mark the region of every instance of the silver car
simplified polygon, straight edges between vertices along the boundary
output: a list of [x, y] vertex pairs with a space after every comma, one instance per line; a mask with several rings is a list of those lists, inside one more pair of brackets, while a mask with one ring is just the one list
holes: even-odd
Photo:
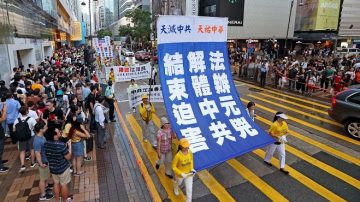
[[350, 89], [339, 93], [332, 98], [332, 107], [328, 111], [329, 116], [340, 123], [344, 124], [345, 129], [348, 135], [356, 139], [360, 140], [360, 89]]

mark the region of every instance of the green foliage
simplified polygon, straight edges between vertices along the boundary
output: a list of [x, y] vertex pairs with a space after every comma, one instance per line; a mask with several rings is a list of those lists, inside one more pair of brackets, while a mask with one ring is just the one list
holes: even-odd
[[104, 38], [106, 36], [110, 36], [111, 38], [112, 34], [111, 30], [107, 29], [102, 29], [97, 32], [97, 37], [100, 38]]
[[126, 13], [125, 17], [129, 18], [130, 20], [134, 25], [133, 27], [127, 26], [120, 26], [119, 31], [119, 35], [122, 36], [130, 36], [137, 41], [144, 41], [148, 40], [151, 32], [151, 13], [147, 11], [146, 11], [136, 8]]

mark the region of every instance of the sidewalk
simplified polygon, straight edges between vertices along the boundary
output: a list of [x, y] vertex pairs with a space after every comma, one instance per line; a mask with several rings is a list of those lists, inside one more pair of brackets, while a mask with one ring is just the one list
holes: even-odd
[[[100, 201], [147, 201], [151, 200], [144, 181], [132, 156], [132, 151], [126, 147], [128, 140], [121, 138], [123, 135], [122, 129], [118, 126], [119, 122], [108, 124], [107, 128], [109, 132], [106, 149], [102, 150], [94, 148], [94, 151], [88, 154], [94, 159], [83, 163], [83, 167], [86, 173], [79, 177], [73, 177], [70, 186], [69, 195], [72, 196], [75, 202], [85, 201], [89, 202]], [[0, 174], [0, 201], [11, 202], [33, 202], [38, 201], [40, 193], [38, 186], [39, 182], [38, 167], [30, 168], [30, 161], [26, 161], [27, 170], [23, 173], [18, 172], [20, 168], [19, 153], [16, 145], [11, 144], [10, 139], [6, 139], [3, 158], [10, 161], [5, 165], [11, 169], [6, 173]]]
[[[271, 89], [271, 90], [287, 94], [294, 96], [303, 97], [305, 97], [305, 95], [300, 94], [293, 91], [288, 90], [287, 87], [287, 86], [282, 89], [281, 90], [275, 87], [274, 82], [270, 81], [270, 77], [265, 80], [267, 81], [264, 89]], [[311, 100], [312, 99], [316, 101], [321, 102], [328, 104], [332, 101], [331, 100], [332, 96], [329, 94], [328, 93], [324, 94], [323, 91], [317, 91], [311, 96], [306, 96], [306, 98]], [[250, 79], [242, 77], [239, 78], [238, 74], [232, 76], [233, 80], [239, 81], [257, 86], [259, 86], [259, 83], [256, 82], [252, 79]]]

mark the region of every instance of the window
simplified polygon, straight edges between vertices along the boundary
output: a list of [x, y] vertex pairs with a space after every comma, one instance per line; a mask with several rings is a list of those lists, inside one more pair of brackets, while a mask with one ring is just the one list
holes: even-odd
[[360, 93], [355, 93], [357, 94], [354, 94], [349, 97], [348, 96], [348, 100], [347, 98], [348, 102], [354, 103], [360, 105]]

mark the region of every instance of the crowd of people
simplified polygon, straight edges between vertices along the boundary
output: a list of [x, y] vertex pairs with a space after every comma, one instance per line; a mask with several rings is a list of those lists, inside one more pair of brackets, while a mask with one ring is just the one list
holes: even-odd
[[282, 89], [286, 89], [306, 95], [311, 95], [315, 92], [322, 92], [334, 95], [338, 92], [345, 90], [351, 86], [351, 85], [360, 84], [360, 58], [357, 56], [342, 57], [330, 56], [322, 54], [304, 54], [302, 55], [290, 55], [281, 59], [263, 59], [260, 57], [253, 57], [249, 60], [245, 60], [237, 66], [239, 71], [239, 77], [251, 79], [258, 83], [263, 87], [267, 84], [272, 84], [276, 87]]
[[68, 185], [72, 181], [72, 176], [79, 177], [85, 173], [82, 167], [83, 161], [91, 161], [94, 144], [94, 136], [96, 136], [96, 146], [100, 149], [106, 149], [106, 135], [105, 124], [110, 121], [114, 122], [114, 92], [111, 80], [106, 88], [102, 89], [93, 67], [86, 64], [82, 48], [64, 48], [55, 51], [53, 55], [46, 57], [42, 63], [38, 66], [30, 64], [26, 67], [22, 65], [13, 69], [10, 84], [0, 80], [1, 113], [0, 122], [0, 173], [6, 173], [11, 169], [6, 166], [7, 160], [2, 159], [6, 137], [10, 138], [12, 144], [16, 144], [19, 151], [20, 173], [26, 172], [29, 167], [33, 168], [38, 167], [40, 180], [39, 187], [41, 191], [39, 200], [48, 200], [54, 197], [57, 202], [61, 196], [62, 201], [73, 201], [69, 196]]

